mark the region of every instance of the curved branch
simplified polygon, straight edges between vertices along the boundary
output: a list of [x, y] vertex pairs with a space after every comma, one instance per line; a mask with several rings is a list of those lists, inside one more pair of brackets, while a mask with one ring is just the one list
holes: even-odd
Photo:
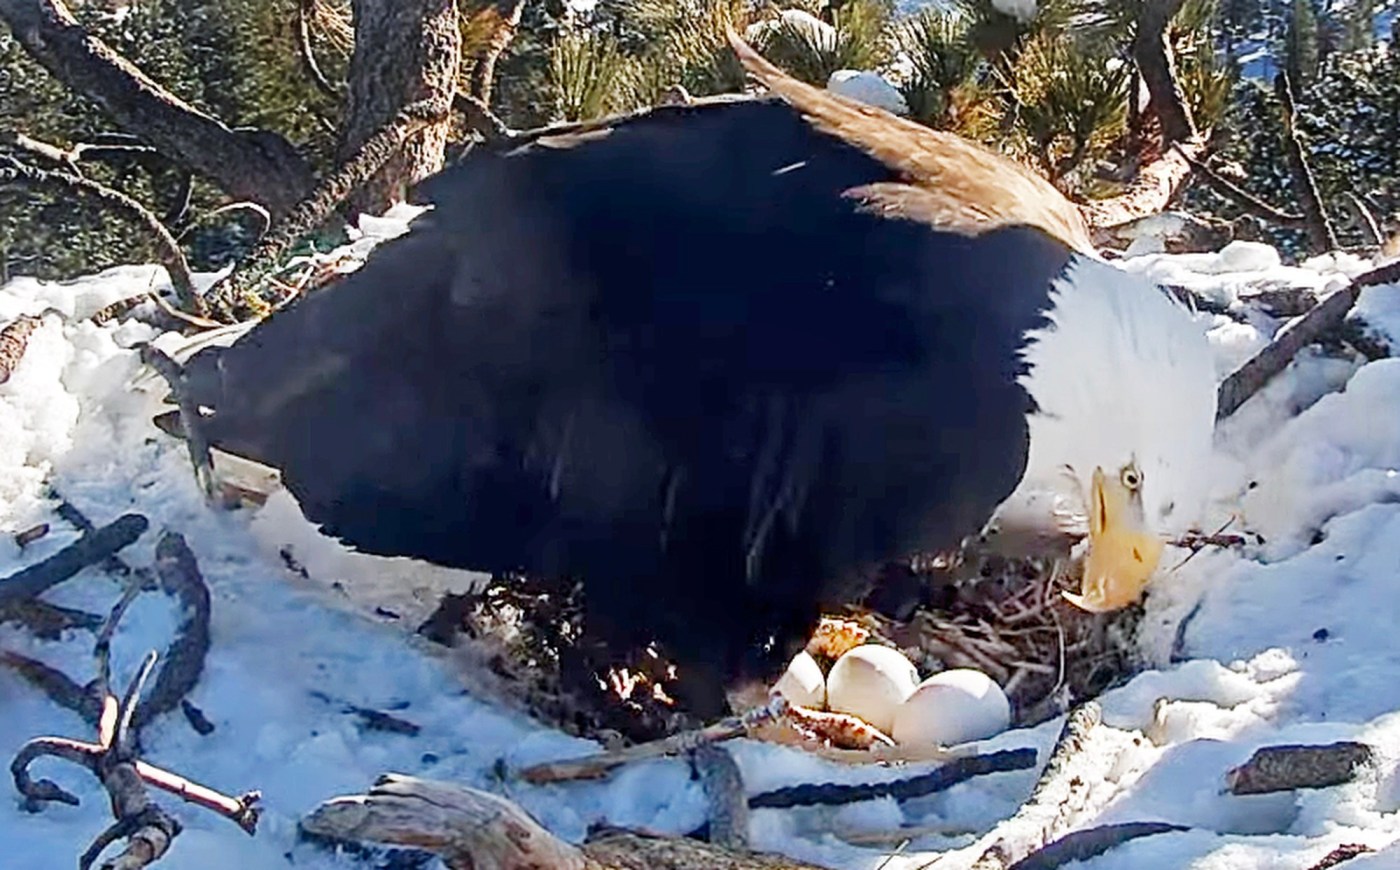
[[313, 183], [311, 170], [287, 141], [268, 131], [238, 132], [176, 97], [83, 28], [61, 0], [0, 0], [0, 15], [27, 53], [70, 89], [97, 103], [119, 125], [187, 168], [206, 177], [237, 198], [260, 201], [276, 214], [291, 210]]
[[320, 68], [315, 56], [311, 42], [310, 23], [316, 0], [300, 0], [297, 13], [296, 30], [299, 54], [302, 63], [318, 90], [328, 96], [338, 99], [342, 96], [326, 77]]
[[111, 207], [142, 223], [155, 237], [160, 262], [166, 268], [181, 304], [186, 310], [199, 314], [203, 314], [203, 302], [195, 290], [192, 273], [184, 256], [174, 238], [160, 220], [138, 201], [123, 193], [82, 176], [68, 172], [48, 171], [29, 166], [14, 160], [7, 160], [0, 167], [0, 186], [17, 185], [32, 188], [58, 190], [65, 193], [76, 191], [93, 196], [104, 205]]

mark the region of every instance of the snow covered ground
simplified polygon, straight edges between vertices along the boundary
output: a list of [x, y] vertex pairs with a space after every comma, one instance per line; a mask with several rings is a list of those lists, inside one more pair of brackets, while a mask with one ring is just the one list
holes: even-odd
[[[141, 292], [164, 273], [131, 266], [62, 285], [18, 279], [0, 289], [0, 322], [50, 309], [13, 377], [0, 392], [0, 578], [44, 558], [77, 537], [52, 511], [46, 482], [101, 525], [130, 510], [149, 516], [152, 528], [124, 557], [146, 565], [162, 529], [180, 531], [194, 550], [213, 595], [212, 651], [192, 699], [217, 727], [201, 737], [178, 715], [166, 716], [145, 730], [147, 760], [229, 793], [261, 788], [266, 810], [256, 837], [205, 811], [160, 798], [187, 826], [161, 867], [212, 869], [363, 866], [297, 838], [297, 819], [324, 798], [362, 791], [385, 770], [451, 780], [508, 794], [561, 836], [578, 840], [593, 822], [683, 832], [703, 822], [704, 797], [683, 763], [661, 760], [626, 768], [605, 782], [538, 787], [498, 779], [495, 768], [590, 752], [594, 747], [464, 692], [457, 664], [408, 637], [415, 600], [399, 595], [400, 621], [372, 616], [374, 587], [438, 589], [471, 582], [471, 576], [351, 556], [318, 542], [285, 497], [258, 511], [217, 512], [203, 505], [182, 447], [150, 426], [162, 390], [141, 375], [132, 344], [157, 337], [137, 322], [99, 327], [81, 319], [111, 301]], [[1192, 829], [1143, 839], [1082, 865], [1103, 868], [1306, 868], [1342, 842], [1384, 849], [1400, 836], [1400, 484], [1400, 358], [1363, 364], [1306, 353], [1219, 431], [1218, 520], [1234, 510], [1265, 542], [1244, 553], [1204, 552], [1157, 582], [1149, 602], [1143, 646], [1158, 666], [1104, 696], [1107, 745], [1120, 750], [1095, 812], [1077, 824], [1164, 819]], [[923, 868], [942, 849], [938, 870], [967, 866], [982, 835], [1027, 798], [1035, 770], [978, 778], [939, 795], [907, 802], [872, 801], [839, 809], [758, 810], [751, 823], [753, 844], [841, 868]], [[51, 759], [33, 769], [77, 793], [84, 803], [25, 813], [6, 780], [0, 787], [0, 865], [9, 870], [64, 868], [110, 820], [100, 788], [87, 774]], [[1223, 773], [1262, 744], [1362, 739], [1380, 748], [1381, 764], [1354, 784], [1321, 791], [1243, 798], [1222, 794]], [[1124, 264], [1230, 304], [1251, 287], [1277, 283], [1333, 288], [1367, 265], [1344, 257], [1284, 268], [1266, 247], [1237, 243], [1218, 255], [1140, 255]], [[751, 793], [802, 781], [888, 779], [916, 772], [846, 768], [785, 749], [740, 741], [733, 748]], [[9, 759], [27, 739], [48, 733], [90, 739], [85, 724], [0, 669], [0, 759]], [[166, 598], [153, 593], [138, 598], [115, 637], [116, 683], [124, 685], [143, 653], [166, 646], [179, 616]], [[91, 678], [91, 635], [75, 632], [58, 642], [39, 642], [13, 627], [2, 627], [0, 646], [60, 666], [81, 683]], [[1206, 315], [1222, 376], [1265, 342], [1280, 323], [1254, 311], [1243, 321]], [[114, 580], [92, 568], [45, 596], [52, 602], [105, 614], [118, 594]], [[882, 851], [852, 847], [835, 834], [937, 824], [944, 832], [918, 838], [885, 865]], [[1366, 290], [1361, 306], [1376, 327], [1400, 337], [1400, 286]], [[416, 737], [364, 729], [347, 704], [389, 711], [422, 727]], [[1049, 747], [1061, 725], [1056, 721], [986, 741], [987, 748]], [[1400, 846], [1347, 864], [1360, 870], [1400, 866]], [[54, 526], [50, 535], [20, 550], [12, 534], [44, 521]], [[1184, 636], [1187, 662], [1169, 660], [1176, 627], [1199, 602]], [[278, 554], [287, 545], [310, 571], [309, 581], [290, 571]], [[371, 237], [399, 231], [397, 219], [376, 219]]]

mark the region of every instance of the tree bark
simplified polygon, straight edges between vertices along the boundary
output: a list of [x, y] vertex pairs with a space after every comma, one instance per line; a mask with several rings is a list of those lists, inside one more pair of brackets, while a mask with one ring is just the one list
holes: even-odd
[[524, 0], [493, 0], [474, 15], [473, 29], [488, 34], [484, 44], [475, 58], [470, 80], [470, 95], [489, 107], [495, 75], [495, 64], [513, 40], [521, 20], [524, 6]]
[[1333, 226], [1322, 198], [1297, 129], [1297, 113], [1292, 84], [1287, 75], [1281, 72], [1274, 80], [1276, 94], [1280, 102], [1284, 125], [1284, 149], [1293, 186], [1298, 197], [1313, 254], [1319, 254], [1336, 250], [1339, 246]]
[[1183, 5], [1184, 0], [1146, 0], [1141, 7], [1132, 48], [1134, 61], [1149, 92], [1151, 105], [1161, 124], [1164, 146], [1175, 142], [1189, 140], [1195, 136], [1195, 127], [1183, 93], [1177, 81], [1174, 58], [1166, 36], [1167, 27]]
[[185, 168], [207, 177], [233, 197], [259, 202], [277, 216], [291, 210], [312, 186], [313, 173], [290, 143], [270, 131], [236, 131], [176, 97], [83, 28], [61, 0], [0, 0], [0, 16], [29, 55], [69, 88], [95, 102], [123, 129], [136, 135]]
[[440, 120], [430, 123], [407, 140], [399, 153], [388, 160], [348, 204], [352, 212], [378, 212], [405, 196], [407, 188], [442, 168], [451, 122], [449, 115], [461, 52], [461, 38], [456, 0], [354, 0], [352, 6], [356, 39], [350, 65], [347, 120], [340, 149], [340, 161], [349, 160], [376, 133], [394, 120], [404, 108], [414, 104], [441, 105]]
[[334, 798], [321, 804], [302, 821], [303, 828], [314, 835], [342, 841], [370, 841], [415, 847], [438, 853], [451, 870], [727, 870], [819, 870], [815, 866], [778, 855], [725, 848], [690, 839], [650, 836], [624, 831], [610, 832], [579, 847], [559, 840], [514, 803], [500, 796], [453, 784], [391, 774], [380, 778], [368, 794]]

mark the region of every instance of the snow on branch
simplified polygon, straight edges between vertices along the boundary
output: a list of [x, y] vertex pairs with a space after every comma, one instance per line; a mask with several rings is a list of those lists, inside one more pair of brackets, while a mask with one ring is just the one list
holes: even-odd
[[1218, 388], [1217, 419], [1224, 419], [1232, 414], [1276, 375], [1284, 370], [1301, 349], [1340, 327], [1365, 287], [1400, 283], [1400, 261], [1394, 261], [1358, 276], [1351, 283], [1320, 300], [1309, 312], [1280, 330], [1268, 344], [1227, 377]]
[[982, 839], [987, 845], [971, 870], [1005, 870], [1041, 847], [1068, 827], [1087, 806], [1092, 793], [1116, 759], [1116, 753], [1093, 745], [1103, 717], [1099, 705], [1091, 701], [1076, 708], [1069, 713], [1047, 763], [1029, 798], [1013, 816], [999, 824]]
[[611, 831], [578, 847], [556, 838], [518, 805], [502, 797], [464, 786], [393, 774], [381, 777], [367, 794], [338, 797], [324, 802], [301, 821], [303, 831], [333, 841], [369, 841], [415, 847], [437, 853], [451, 870], [523, 870], [547, 867], [556, 870], [632, 870], [664, 866], [673, 870], [817, 870], [813, 866], [781, 856], [732, 849], [687, 838], [644, 835], [627, 831]]

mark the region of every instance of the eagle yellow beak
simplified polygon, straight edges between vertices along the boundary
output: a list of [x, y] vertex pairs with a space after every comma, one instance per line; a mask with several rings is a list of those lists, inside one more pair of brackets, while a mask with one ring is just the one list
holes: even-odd
[[1064, 592], [1065, 598], [1081, 609], [1098, 614], [1127, 607], [1138, 600], [1159, 564], [1164, 547], [1164, 542], [1147, 531], [1141, 495], [1142, 474], [1133, 463], [1121, 469], [1116, 479], [1109, 478], [1100, 467], [1094, 470], [1090, 495], [1088, 555], [1085, 562], [1080, 595]]

